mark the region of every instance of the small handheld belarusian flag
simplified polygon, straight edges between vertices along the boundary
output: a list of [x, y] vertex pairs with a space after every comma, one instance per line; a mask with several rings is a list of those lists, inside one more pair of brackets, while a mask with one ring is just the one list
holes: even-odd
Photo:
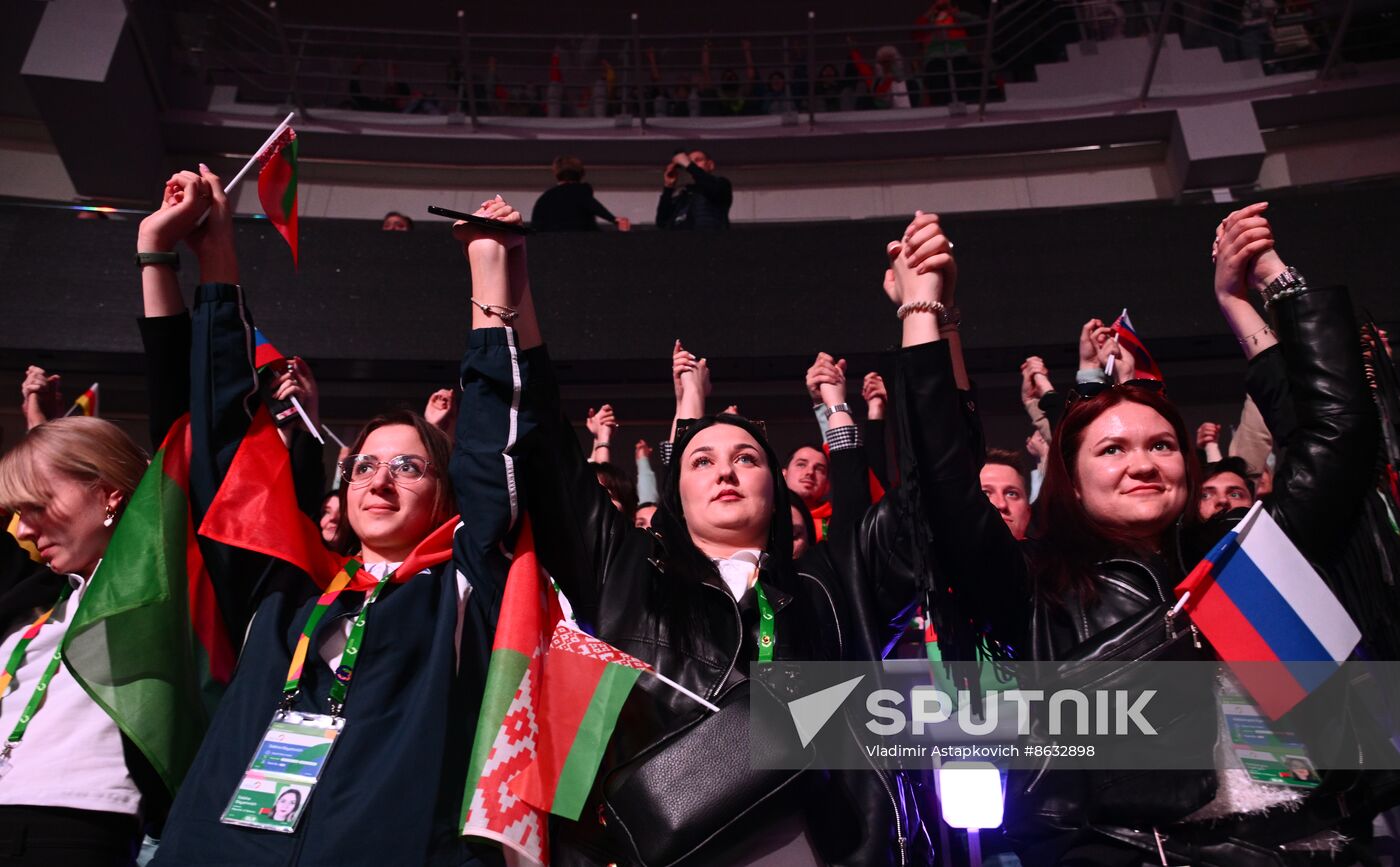
[[1360, 641], [1360, 631], [1322, 578], [1258, 502], [1233, 530], [1227, 534], [1176, 588], [1183, 607], [1269, 718], [1278, 719], [1319, 686], [1346, 660]]
[[469, 765], [461, 819], [462, 834], [491, 840], [540, 865], [549, 864], [548, 815], [516, 794], [510, 785], [515, 776], [536, 759], [540, 736], [540, 679], [543, 656], [550, 642], [550, 628], [563, 617], [557, 598], [536, 559], [529, 517], [524, 520], [506, 581]]
[[644, 672], [716, 713], [720, 708], [659, 673], [645, 663], [577, 630], [565, 621], [559, 597], [537, 561], [528, 515], [522, 525], [505, 585], [463, 799], [462, 834], [493, 840], [537, 864], [549, 864], [548, 811], [576, 819], [591, 787], [621, 706], [640, 674]]
[[258, 179], [258, 195], [265, 214], [289, 245], [293, 256], [294, 266], [298, 265], [297, 194], [297, 160], [298, 146], [295, 130], [288, 125], [278, 138], [260, 154], [261, 166]]
[[259, 167], [259, 198], [265, 214], [283, 236], [291, 248], [295, 266], [298, 254], [297, 233], [297, 141], [295, 132], [290, 125], [296, 112], [289, 113], [243, 167], [224, 187], [226, 196], [231, 193], [254, 164]]
[[1133, 355], [1135, 363], [1135, 376], [1139, 379], [1165, 380], [1160, 369], [1137, 334], [1129, 317], [1126, 307], [1112, 325], [1116, 337], [1121, 347]]
[[511, 791], [536, 807], [575, 821], [581, 814], [622, 707], [640, 675], [651, 666], [571, 626], [565, 621], [556, 626], [542, 666], [539, 706], [541, 725], [533, 762], [510, 782]]
[[83, 394], [77, 397], [65, 416], [77, 415], [99, 417], [99, 384], [95, 382]]

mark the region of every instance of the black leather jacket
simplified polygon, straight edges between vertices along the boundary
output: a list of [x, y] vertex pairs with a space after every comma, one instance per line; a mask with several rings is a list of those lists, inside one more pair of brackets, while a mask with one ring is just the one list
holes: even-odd
[[[1277, 303], [1274, 323], [1299, 419], [1265, 507], [1307, 557], [1323, 563], [1334, 553], [1369, 481], [1377, 434], [1376, 416], [1363, 379], [1350, 302], [1343, 289], [1317, 289]], [[934, 508], [933, 525], [950, 529], [934, 539], [940, 560], [956, 567], [953, 574], [985, 576], [1000, 597], [1004, 611], [988, 610], [985, 617], [1004, 635], [1018, 635], [1016, 619], [1028, 615], [1024, 600], [1034, 599], [1029, 614], [1029, 655], [1038, 660], [1133, 658], [1148, 622], [1157, 623], [1181, 576], [1227, 528], [1221, 524], [1194, 534], [1178, 534], [1169, 557], [1151, 561], [1130, 553], [1098, 564], [1094, 598], [1090, 603], [1034, 597], [1024, 548], [1013, 541], [989, 503], [973, 503], [981, 492], [963, 479], [961, 491], [939, 490], [924, 499]], [[1167, 827], [1210, 802], [1216, 790], [1213, 771], [1097, 774], [1052, 771], [1042, 774], [1017, 774], [1008, 788], [1009, 828], [1018, 834], [1018, 850], [1027, 864], [1052, 864], [1087, 839], [1118, 845], [1156, 847], [1149, 829]], [[1249, 842], [1225, 835], [1193, 850], [1209, 864], [1271, 863], [1279, 849], [1267, 846], [1261, 856]], [[1167, 650], [1177, 659], [1210, 652], [1191, 641], [1176, 641]], [[1187, 708], [1181, 717], [1215, 714], [1213, 695], [1201, 695], [1198, 708]], [[941, 430], [945, 438], [933, 448], [958, 449], [958, 432], [951, 419]], [[1313, 834], [1318, 828], [1297, 820], [1300, 835]], [[1200, 719], [1176, 729], [1203, 731]], [[996, 602], [984, 592], [973, 596], [981, 603]]]
[[[686, 597], [699, 627], [677, 635], [675, 620], [660, 615], [658, 602], [672, 578], [664, 573], [667, 541], [634, 527], [614, 508], [585, 461], [572, 428], [559, 412], [557, 390], [542, 350], [533, 350], [522, 406], [539, 419], [538, 429], [516, 449], [540, 559], [572, 604], [576, 618], [597, 635], [708, 699], [721, 695], [746, 678], [757, 648], [757, 613], [751, 592], [737, 602], [717, 576], [709, 576]], [[871, 509], [837, 503], [830, 547], [777, 574], [766, 569], [761, 577], [775, 614], [775, 660], [872, 659], [872, 648], [888, 643], [887, 624], [900, 622], [899, 612], [911, 608], [916, 593], [904, 574], [874, 572], [894, 558], [879, 545], [892, 545], [900, 536], [897, 527], [913, 519], [901, 498], [892, 495]], [[808, 807], [808, 826], [823, 857], [834, 865], [919, 864], [913, 837], [923, 834], [907, 811], [903, 783], [895, 775], [873, 771], [812, 773], [801, 797]], [[704, 712], [691, 699], [643, 677], [619, 720], [598, 778]], [[579, 823], [554, 822], [551, 829], [555, 864], [586, 864], [623, 860], [621, 851], [598, 820], [597, 788]], [[906, 377], [905, 405], [914, 409], [927, 388]], [[902, 366], [929, 349], [917, 347], [900, 352]], [[855, 466], [838, 450], [832, 462], [855, 474]], [[936, 418], [935, 413], [915, 409], [918, 418]]]

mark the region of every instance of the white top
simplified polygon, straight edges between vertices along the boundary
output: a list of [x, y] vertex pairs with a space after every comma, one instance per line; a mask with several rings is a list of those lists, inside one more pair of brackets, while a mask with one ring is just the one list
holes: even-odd
[[[333, 671], [339, 668], [342, 656], [359, 609], [353, 612], [342, 616], [341, 627], [328, 633], [318, 652], [322, 659]], [[465, 607], [471, 588], [465, 576], [459, 570], [456, 574], [458, 595], [457, 622], [455, 634], [458, 666], [460, 663], [460, 649]], [[378, 580], [401, 564], [382, 562], [362, 565], [362, 570]], [[418, 574], [428, 573], [430, 569], [425, 569]]]
[[[126, 766], [120, 729], [80, 686], [64, 666], [60, 666], [49, 685], [45, 702], [31, 720], [22, 742], [13, 750], [11, 770], [0, 781], [0, 804], [73, 808], [138, 816], [141, 795]], [[28, 648], [7, 693], [0, 700], [0, 740], [8, 738], [78, 609], [87, 586], [86, 580], [76, 574], [67, 576], [77, 591], [55, 611]], [[0, 666], [7, 662], [26, 629], [43, 611], [37, 610], [6, 626], [5, 638], [0, 643]]]
[[737, 601], [741, 599], [757, 578], [762, 553], [761, 549], [744, 549], [736, 552], [728, 558], [717, 558], [713, 560], [726, 586]]

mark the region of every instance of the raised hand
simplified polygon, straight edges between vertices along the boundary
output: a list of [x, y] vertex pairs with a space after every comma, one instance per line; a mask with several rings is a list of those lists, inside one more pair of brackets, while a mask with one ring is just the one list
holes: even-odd
[[428, 422], [452, 435], [454, 430], [458, 407], [458, 392], [454, 389], [438, 389], [429, 396], [423, 412], [424, 417]]
[[1028, 453], [1035, 458], [1039, 462], [1043, 460], [1047, 456], [1049, 446], [1041, 432], [1037, 430], [1027, 438], [1025, 446]]
[[1104, 336], [1099, 348], [1095, 363], [1097, 367], [1107, 370], [1107, 362], [1110, 357], [1115, 359], [1112, 373], [1115, 383], [1122, 383], [1135, 378], [1135, 359], [1132, 353], [1123, 350], [1118, 340], [1112, 338], [1112, 329], [1104, 329], [1109, 333]]
[[610, 442], [613, 431], [618, 425], [613, 407], [609, 404], [605, 404], [597, 410], [590, 408], [586, 419], [586, 426], [597, 442], [604, 443]]
[[1210, 444], [1218, 444], [1219, 439], [1220, 425], [1212, 422], [1205, 422], [1198, 427], [1196, 435], [1196, 446], [1203, 449]]
[[27, 428], [31, 429], [51, 418], [58, 416], [62, 410], [62, 401], [60, 387], [61, 378], [58, 374], [48, 375], [44, 369], [32, 365], [27, 368], [25, 377], [21, 386], [21, 407], [26, 419]]
[[634, 455], [637, 461], [645, 460], [650, 458], [653, 452], [652, 447], [643, 439], [639, 439], [634, 447]]
[[846, 364], [845, 359], [837, 360], [825, 352], [819, 353], [808, 373], [807, 379], [809, 391], [815, 386], [817, 390], [817, 401], [828, 406], [844, 403], [846, 398], [846, 385], [845, 376]]
[[1249, 288], [1261, 289], [1286, 267], [1274, 251], [1274, 240], [1268, 220], [1261, 215], [1268, 207], [1267, 201], [1249, 205], [1228, 215], [1217, 227], [1212, 249], [1212, 258], [1215, 265], [1214, 289], [1218, 300], [1225, 301], [1231, 298], [1247, 301]]
[[1082, 326], [1079, 338], [1079, 370], [1098, 369], [1103, 367], [1100, 356], [1102, 348], [1109, 340], [1113, 333], [1112, 328], [1106, 326], [1099, 318], [1092, 318]]
[[677, 339], [673, 351], [673, 385], [676, 389], [678, 418], [698, 418], [704, 415], [704, 402], [711, 392], [710, 373], [706, 359], [697, 357], [685, 350]]
[[882, 377], [876, 372], [871, 371], [866, 374], [862, 383], [862, 399], [867, 403], [867, 418], [871, 420], [878, 420], [884, 418], [888, 397], [886, 387]]
[[935, 296], [932, 300], [940, 301], [947, 307], [953, 307], [957, 278], [957, 266], [952, 254], [953, 244], [943, 232], [938, 215], [916, 211], [915, 217], [906, 229], [902, 240], [903, 256], [915, 275], [940, 274], [940, 279], [935, 288]]
[[186, 238], [212, 202], [208, 181], [196, 172], [182, 171], [172, 175], [165, 185], [159, 209], [142, 220], [138, 232], [137, 252], [171, 252], [179, 242]]
[[681, 401], [684, 395], [685, 385], [682, 380], [682, 376], [687, 373], [693, 373], [697, 366], [698, 360], [694, 354], [685, 350], [680, 341], [676, 340], [673, 348], [672, 363], [672, 372], [673, 388], [677, 402]]
[[287, 367], [276, 375], [273, 381], [272, 393], [275, 400], [289, 400], [295, 397], [311, 419], [314, 427], [319, 430], [319, 389], [309, 366], [302, 358], [294, 357], [288, 361]]
[[1205, 422], [1198, 427], [1196, 435], [1196, 446], [1204, 451], [1208, 462], [1215, 462], [1221, 460], [1223, 455], [1219, 441], [1220, 425], [1212, 422]]
[[1020, 369], [1022, 378], [1021, 397], [1023, 404], [1038, 402], [1044, 395], [1053, 389], [1049, 376], [1048, 367], [1040, 356], [1031, 356], [1024, 361]]
[[223, 184], [219, 176], [213, 173], [208, 166], [201, 163], [198, 168], [207, 193], [207, 216], [202, 223], [198, 223], [190, 229], [184, 240], [195, 253], [200, 263], [201, 282], [208, 283], [218, 282], [236, 284], [240, 281], [234, 244], [232, 210], [223, 191]]

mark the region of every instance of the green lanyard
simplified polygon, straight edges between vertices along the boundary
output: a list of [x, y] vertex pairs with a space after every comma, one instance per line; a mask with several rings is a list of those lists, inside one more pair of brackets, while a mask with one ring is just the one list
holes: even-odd
[[[13, 750], [22, 740], [30, 722], [44, 702], [48, 686], [61, 664], [62, 656], [62, 642], [60, 642], [43, 673], [0, 754], [0, 758], [8, 759]], [[70, 597], [74, 589], [72, 583], [65, 583], [54, 606], [31, 625], [14, 649], [5, 668], [3, 678], [6, 685], [13, 679], [23, 661], [26, 651], [52, 613]]]
[[[343, 651], [341, 665], [335, 670], [335, 680], [331, 687], [329, 695], [329, 709], [332, 716], [341, 716], [350, 681], [357, 662], [369, 609], [392, 579], [392, 572], [382, 577], [366, 595], [365, 602], [353, 623]], [[293, 658], [285, 685], [281, 708], [289, 711], [299, 693], [299, 687], [305, 660], [305, 648], [309, 646], [312, 635], [326, 611], [335, 600], [343, 588], [322, 594], [310, 615], [298, 643], [299, 647]]]
[[775, 631], [774, 612], [759, 581], [755, 581], [754, 585], [759, 611], [759, 623], [758, 662], [763, 663], [772, 662], [776, 642]]

